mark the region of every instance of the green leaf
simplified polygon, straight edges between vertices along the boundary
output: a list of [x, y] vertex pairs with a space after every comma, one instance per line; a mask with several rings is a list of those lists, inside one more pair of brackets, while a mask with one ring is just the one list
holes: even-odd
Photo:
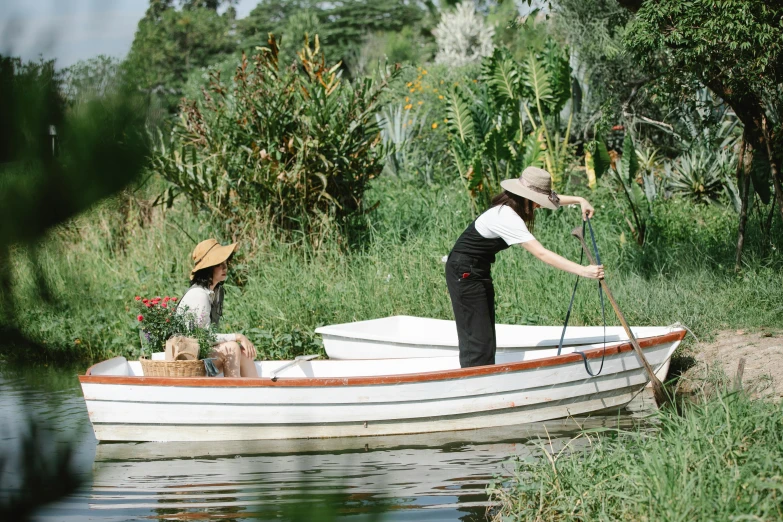
[[540, 147], [540, 144], [534, 132], [527, 135], [524, 141], [524, 153], [521, 164], [522, 169], [531, 166], [542, 167], [544, 162], [543, 153]]
[[600, 136], [596, 136], [596, 140], [589, 143], [585, 146], [592, 156], [593, 167], [596, 179], [600, 178], [611, 167], [611, 160], [605, 143]]
[[474, 124], [470, 106], [456, 87], [449, 94], [447, 98], [447, 106], [446, 108], [448, 120], [448, 127], [458, 138], [462, 143], [466, 143], [474, 137]]
[[624, 139], [623, 146], [623, 154], [621, 159], [622, 173], [629, 183], [633, 183], [636, 178], [639, 166], [637, 157], [631, 134], [627, 132]]
[[523, 84], [529, 89], [528, 97], [535, 98], [545, 104], [547, 104], [553, 101], [550, 79], [550, 75], [545, 68], [544, 63], [531, 53], [524, 65], [524, 73], [521, 79]]
[[484, 75], [498, 105], [512, 104], [516, 104], [519, 96], [518, 87], [520, 76], [516, 64], [500, 49], [496, 49], [492, 57], [489, 61]]

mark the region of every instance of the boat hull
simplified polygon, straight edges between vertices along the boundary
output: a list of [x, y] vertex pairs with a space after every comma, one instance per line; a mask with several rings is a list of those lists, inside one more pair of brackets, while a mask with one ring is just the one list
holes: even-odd
[[[436, 358], [413, 361], [307, 361], [296, 367], [290, 375], [273, 381], [266, 376], [283, 362], [260, 363], [261, 379], [199, 378], [162, 378], [131, 375], [130, 363], [119, 357], [95, 366], [80, 379], [94, 433], [100, 441], [203, 441], [375, 436], [462, 430], [530, 423], [623, 408], [649, 381], [629, 343], [608, 347], [602, 373], [590, 378], [578, 353], [474, 368], [419, 371], [443, 366], [444, 359]], [[662, 370], [685, 333], [678, 331], [662, 336], [639, 340], [652, 367]], [[602, 349], [585, 352], [593, 372], [600, 366]], [[394, 368], [397, 373], [403, 365], [408, 365], [408, 373], [382, 374], [383, 368]], [[340, 369], [348, 369], [352, 375], [339, 376]]]

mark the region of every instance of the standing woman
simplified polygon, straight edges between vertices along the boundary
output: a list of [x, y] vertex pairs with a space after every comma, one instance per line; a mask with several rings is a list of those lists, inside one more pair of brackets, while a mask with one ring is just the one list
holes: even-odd
[[457, 327], [461, 368], [494, 364], [496, 351], [494, 289], [490, 271], [496, 253], [516, 244], [520, 245], [540, 260], [558, 269], [592, 279], [604, 278], [603, 267], [595, 265], [583, 266], [566, 259], [544, 248], [529, 231], [528, 226], [533, 227], [535, 209], [539, 207], [555, 210], [561, 205], [580, 204], [584, 220], [594, 215], [594, 209], [586, 199], [573, 196], [557, 195], [551, 188], [551, 176], [547, 171], [534, 167], [527, 167], [519, 178], [501, 181], [503, 192], [493, 198], [490, 208], [469, 225], [458, 239], [448, 257], [446, 265], [446, 278]]
[[[211, 325], [218, 326], [222, 313], [224, 296], [223, 283], [227, 277], [227, 265], [237, 248], [237, 243], [222, 246], [214, 239], [208, 239], [198, 244], [192, 254], [194, 266], [190, 274], [191, 286], [179, 302], [177, 310], [193, 314], [198, 325], [205, 328]], [[243, 334], [237, 333], [216, 334], [217, 342], [214, 346], [210, 355], [216, 370], [223, 371], [225, 377], [259, 377], [254, 362], [256, 355], [256, 348]]]

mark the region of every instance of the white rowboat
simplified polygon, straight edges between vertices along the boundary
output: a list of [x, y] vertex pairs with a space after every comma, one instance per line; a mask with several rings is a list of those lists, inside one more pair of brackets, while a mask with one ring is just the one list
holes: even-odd
[[[455, 357], [423, 357], [412, 359], [338, 360], [301, 360], [294, 366], [288, 361], [256, 361], [260, 379], [144, 377], [140, 363], [117, 357], [94, 365], [79, 378], [96, 437], [102, 441], [210, 441], [345, 437], [441, 432], [522, 424], [620, 409], [645, 387], [649, 380], [629, 342], [617, 342], [607, 346], [603, 371], [596, 378], [587, 375], [581, 355], [572, 352], [557, 356], [555, 347], [498, 355], [498, 364], [461, 369]], [[686, 331], [673, 327], [663, 334], [638, 338], [650, 365], [661, 375]], [[604, 350], [601, 343], [581, 346], [594, 372], [598, 369]]]
[[[458, 341], [455, 321], [407, 316], [392, 316], [384, 318], [318, 327], [315, 332], [321, 334], [326, 352], [330, 359], [378, 359], [458, 356]], [[557, 347], [562, 333], [562, 326], [537, 326], [496, 324], [497, 353], [518, 352]], [[623, 328], [619, 326], [598, 327], [588, 326], [572, 326], [567, 329], [563, 344], [565, 353], [571, 353], [575, 347], [582, 351], [586, 346], [604, 342], [611, 343], [624, 342], [629, 340]], [[631, 327], [636, 338], [643, 338], [663, 335], [672, 331], [672, 327]]]

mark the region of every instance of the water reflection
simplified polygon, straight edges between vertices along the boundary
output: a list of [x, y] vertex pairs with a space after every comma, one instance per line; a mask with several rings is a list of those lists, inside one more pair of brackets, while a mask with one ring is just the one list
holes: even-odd
[[[32, 412], [62, 443], [69, 438], [77, 442], [76, 467], [88, 479], [79, 493], [41, 512], [41, 520], [135, 520], [141, 518], [173, 520], [221, 519], [356, 520], [408, 521], [429, 520], [485, 521], [488, 503], [484, 488], [494, 475], [508, 473], [508, 457], [539, 458], [542, 444], [557, 451], [578, 427], [576, 421], [585, 427], [627, 425], [629, 418], [607, 417], [588, 420], [567, 420], [542, 424], [438, 434], [325, 440], [173, 443], [118, 443], [96, 444], [74, 372], [63, 373], [55, 370], [37, 370], [34, 375], [0, 375], [0, 420], [8, 427], [24, 412]], [[2, 438], [4, 448], [19, 438], [12, 430]]]
[[448, 434], [388, 437], [368, 439], [334, 439], [307, 441], [268, 441], [224, 443], [166, 443], [102, 444], [97, 446], [94, 470], [95, 474], [90, 506], [94, 510], [152, 510], [160, 517], [191, 518], [198, 516], [274, 519], [283, 516], [300, 519], [303, 512], [331, 513], [342, 519], [383, 512], [382, 520], [484, 520], [488, 504], [484, 488], [493, 475], [502, 474], [511, 454], [534, 459], [548, 429], [553, 437], [554, 450], [560, 448], [564, 440], [557, 435], [575, 427], [572, 421], [525, 428], [479, 430]]

